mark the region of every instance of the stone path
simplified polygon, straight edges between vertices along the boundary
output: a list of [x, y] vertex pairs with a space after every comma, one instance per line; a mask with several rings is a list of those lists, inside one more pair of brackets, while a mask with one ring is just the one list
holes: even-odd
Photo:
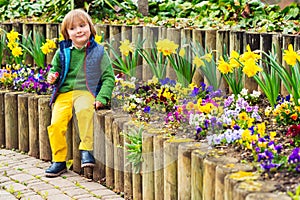
[[0, 200], [14, 200], [18, 199], [25, 200], [69, 200], [94, 200], [98, 199], [109, 200], [123, 200], [124, 198], [96, 182], [87, 179], [74, 172], [70, 171], [59, 177], [53, 178], [48, 178], [44, 176], [44, 170], [50, 166], [50, 162], [45, 162], [30, 156], [13, 151], [4, 149], [0, 149]]

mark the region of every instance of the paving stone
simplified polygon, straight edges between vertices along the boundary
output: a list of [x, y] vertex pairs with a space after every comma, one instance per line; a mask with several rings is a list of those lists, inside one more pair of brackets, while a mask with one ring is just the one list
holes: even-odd
[[97, 196], [102, 196], [100, 197], [109, 196], [115, 195], [117, 194], [112, 191], [108, 190], [95, 190], [91, 192], [93, 194]]
[[74, 188], [73, 186], [73, 188], [63, 189], [63, 192], [69, 196], [72, 197], [80, 195], [85, 195], [85, 194], [89, 195], [90, 194], [87, 190], [80, 188], [76, 187], [78, 188]]
[[10, 193], [6, 191], [1, 189], [0, 192], [0, 200], [16, 200], [17, 198], [13, 195]]
[[58, 194], [56, 195], [52, 195], [47, 197], [47, 200], [72, 200], [72, 198], [64, 194]]
[[21, 200], [46, 200], [44, 198], [39, 195], [35, 194], [37, 195], [26, 196], [21, 198]]
[[94, 182], [90, 182], [84, 181], [85, 182], [80, 182], [80, 185], [86, 188], [91, 191], [104, 189], [108, 189], [99, 183]]
[[31, 175], [26, 174], [22, 173], [20, 174], [18, 174], [10, 176], [11, 179], [19, 181], [21, 183], [31, 180], [32, 180], [36, 178]]
[[[13, 151], [2, 149], [0, 149], [0, 188], [3, 187], [8, 189], [0, 189], [0, 200], [16, 200], [17, 198], [24, 200], [40, 200], [44, 199], [51, 200], [69, 200], [67, 199], [89, 200], [100, 199], [100, 197], [107, 199], [123, 199], [123, 198], [99, 183], [89, 180], [70, 170], [66, 173], [59, 177], [51, 178], [45, 177], [44, 174], [45, 169], [49, 167], [51, 163], [40, 160], [30, 156]], [[9, 191], [14, 192], [14, 195], [9, 193]]]
[[43, 169], [38, 168], [34, 167], [29, 167], [31, 168], [28, 168], [24, 170], [25, 172], [34, 176], [40, 176], [44, 174], [45, 170]]
[[51, 179], [50, 178], [49, 183], [55, 186], [60, 188], [64, 187], [64, 188], [73, 186], [74, 184], [74, 183], [66, 179], [64, 179], [60, 177], [61, 178], [55, 179]]

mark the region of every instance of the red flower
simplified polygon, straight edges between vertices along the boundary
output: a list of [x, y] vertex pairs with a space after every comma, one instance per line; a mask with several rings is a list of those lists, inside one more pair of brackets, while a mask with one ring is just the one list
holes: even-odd
[[293, 125], [291, 126], [290, 126], [288, 130], [286, 135], [292, 137], [300, 136], [300, 125]]

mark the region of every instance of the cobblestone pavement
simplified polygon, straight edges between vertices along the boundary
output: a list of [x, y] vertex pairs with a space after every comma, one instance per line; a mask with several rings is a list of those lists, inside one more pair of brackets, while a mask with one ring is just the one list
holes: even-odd
[[13, 200], [17, 199], [26, 200], [66, 200], [70, 199], [85, 200], [94, 200], [98, 199], [109, 200], [122, 200], [122, 197], [98, 183], [87, 179], [74, 172], [70, 171], [59, 177], [53, 178], [48, 178], [44, 176], [44, 170], [50, 166], [50, 162], [46, 162], [27, 155], [4, 149], [0, 149], [0, 200]]

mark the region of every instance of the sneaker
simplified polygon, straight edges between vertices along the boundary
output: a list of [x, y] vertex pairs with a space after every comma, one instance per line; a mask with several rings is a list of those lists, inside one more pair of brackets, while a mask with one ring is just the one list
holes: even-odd
[[95, 160], [93, 156], [89, 151], [85, 150], [81, 150], [80, 153], [81, 151], [81, 166], [82, 168], [87, 167], [94, 167], [95, 163]]
[[48, 177], [56, 177], [66, 172], [67, 171], [66, 162], [53, 162], [51, 166], [45, 171], [45, 176]]

